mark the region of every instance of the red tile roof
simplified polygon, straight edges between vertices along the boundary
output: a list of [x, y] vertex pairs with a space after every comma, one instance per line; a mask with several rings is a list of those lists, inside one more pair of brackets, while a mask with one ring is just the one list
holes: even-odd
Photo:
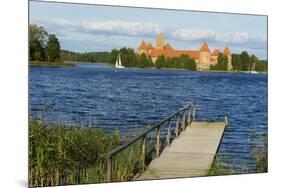
[[177, 56], [184, 55], [182, 54], [187, 55], [190, 57], [194, 59], [199, 59], [200, 55], [199, 53], [201, 53], [199, 51], [185, 50], [176, 50]]
[[220, 52], [221, 53], [219, 49], [215, 49], [211, 55], [212, 56], [219, 56]]
[[164, 46], [165, 51], [166, 50], [173, 50], [172, 46], [168, 43]]
[[145, 40], [143, 40], [138, 48], [139, 49], [147, 49], [147, 44], [143, 41]]
[[150, 42], [147, 46], [147, 49], [153, 49], [154, 48]]

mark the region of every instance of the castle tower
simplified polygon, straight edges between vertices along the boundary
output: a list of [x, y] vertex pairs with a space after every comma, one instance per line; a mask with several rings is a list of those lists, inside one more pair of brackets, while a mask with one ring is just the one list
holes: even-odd
[[206, 70], [210, 68], [210, 62], [211, 64], [210, 57], [210, 50], [207, 43], [205, 42], [202, 46], [199, 52], [199, 60], [197, 66], [197, 68], [202, 70]]
[[223, 52], [223, 54], [227, 56], [228, 60], [228, 68], [226, 69], [231, 70], [233, 69], [232, 64], [232, 58], [231, 49], [230, 51], [229, 47], [226, 46]]
[[164, 49], [165, 41], [163, 34], [160, 34], [156, 36], [156, 49]]
[[138, 54], [141, 55], [142, 53], [147, 54], [148, 53], [147, 50], [147, 45], [144, 40], [143, 40], [138, 48]]

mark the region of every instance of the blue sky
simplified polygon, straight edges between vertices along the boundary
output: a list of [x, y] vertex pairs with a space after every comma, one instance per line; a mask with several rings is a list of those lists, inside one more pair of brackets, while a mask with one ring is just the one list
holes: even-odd
[[62, 49], [82, 52], [89, 51], [110, 51], [114, 48], [129, 47], [137, 49], [140, 42], [144, 40], [155, 44], [155, 36], [160, 33], [164, 34], [166, 41], [170, 43], [174, 48], [196, 50], [206, 41], [209, 45], [211, 49], [218, 48], [222, 50], [225, 46], [229, 46], [235, 54], [246, 50], [250, 53], [258, 56], [259, 58], [266, 59], [267, 55], [267, 18], [265, 16], [230, 14], [201, 12], [168, 10], [104, 6], [42, 2], [30, 1], [30, 23], [33, 23], [44, 26], [48, 33], [55, 33], [61, 42]]

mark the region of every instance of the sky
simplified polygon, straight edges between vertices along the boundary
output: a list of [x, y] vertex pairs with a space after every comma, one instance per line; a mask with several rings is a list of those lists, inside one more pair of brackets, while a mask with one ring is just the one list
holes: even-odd
[[150, 42], [155, 46], [155, 39], [156, 35], [161, 33], [165, 36], [165, 41], [171, 44], [173, 48], [178, 49], [198, 50], [203, 43], [207, 42], [212, 52], [216, 48], [223, 50], [225, 46], [229, 46], [233, 53], [239, 53], [246, 51], [251, 54], [254, 54], [261, 59], [267, 59], [267, 17], [259, 15], [248, 15], [205, 12], [176, 10], [156, 9], [93, 5], [46, 2], [30, 1], [30, 9], [29, 18], [30, 24], [36, 24], [44, 27], [49, 34], [56, 34], [60, 42], [62, 49], [79, 52], [102, 51], [110, 51], [114, 48], [130, 47], [136, 50], [142, 40]]

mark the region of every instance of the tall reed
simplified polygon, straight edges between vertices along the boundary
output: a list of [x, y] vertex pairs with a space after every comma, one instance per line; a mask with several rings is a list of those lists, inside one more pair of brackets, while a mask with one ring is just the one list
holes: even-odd
[[[106, 180], [106, 159], [108, 152], [117, 147], [121, 141], [121, 137], [119, 132], [109, 133], [97, 128], [66, 127], [61, 124], [54, 124], [48, 125], [40, 121], [32, 120], [29, 123], [29, 187], [40, 186], [49, 186], [62, 185], [105, 182]], [[113, 181], [120, 181], [129, 180], [138, 171], [139, 165], [139, 160], [140, 144], [136, 144], [119, 154], [114, 159], [115, 168], [114, 171]]]

